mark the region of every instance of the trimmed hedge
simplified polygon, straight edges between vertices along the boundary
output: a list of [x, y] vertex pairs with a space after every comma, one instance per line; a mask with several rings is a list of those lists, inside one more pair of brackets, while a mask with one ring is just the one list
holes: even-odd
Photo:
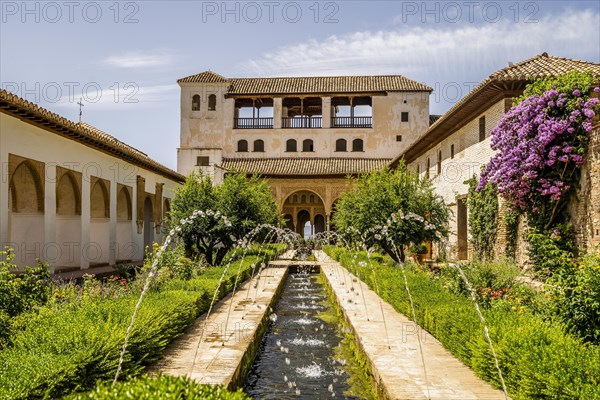
[[240, 390], [231, 393], [221, 386], [199, 384], [187, 377], [175, 377], [164, 375], [156, 377], [151, 377], [145, 375], [137, 379], [125, 382], [118, 382], [114, 387], [109, 383], [101, 384], [92, 391], [87, 393], [81, 393], [67, 397], [66, 400], [111, 400], [130, 399], [143, 400], [168, 399], [179, 400], [183, 399], [190, 400], [245, 400], [250, 399]]
[[[520, 314], [508, 310], [492, 308], [483, 311], [509, 393], [513, 399], [600, 399], [600, 347], [584, 343], [581, 339], [568, 334], [562, 326], [555, 326], [530, 313]], [[441, 342], [446, 348], [467, 365], [480, 377], [499, 388], [500, 382], [488, 344], [484, 337], [482, 327], [470, 298], [450, 293], [423, 271], [407, 266], [406, 273], [415, 307], [417, 322]], [[411, 318], [410, 306], [401, 270], [389, 258], [374, 254], [369, 263], [365, 252], [358, 253], [326, 245], [325, 252], [345, 266], [354, 268], [353, 262], [368, 262], [360, 276], [365, 277], [368, 285], [373, 288], [373, 272], [377, 276], [381, 297], [398, 311]]]
[[[12, 345], [0, 353], [0, 399], [35, 399], [60, 397], [75, 391], [82, 391], [95, 387], [97, 381], [110, 379], [114, 376], [125, 335], [139, 292], [134, 292], [120, 297], [66, 304], [58, 310], [42, 306], [37, 313], [22, 314], [14, 323], [18, 328], [11, 339]], [[122, 376], [134, 376], [140, 373], [144, 367], [158, 359], [169, 342], [184, 331], [198, 316], [207, 311], [225, 267], [210, 267], [201, 276], [190, 280], [173, 279], [162, 283], [159, 288], [148, 292], [139, 311], [128, 345]], [[240, 282], [248, 278], [252, 271], [252, 264], [260, 264], [275, 256], [280, 249], [276, 247], [258, 255], [250, 255], [243, 260]], [[218, 294], [220, 299], [232, 290], [239, 266], [238, 261], [234, 261], [226, 274]]]

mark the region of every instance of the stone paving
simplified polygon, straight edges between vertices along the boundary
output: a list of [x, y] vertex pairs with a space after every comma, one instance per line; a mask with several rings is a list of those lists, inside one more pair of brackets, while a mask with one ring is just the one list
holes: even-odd
[[[250, 367], [253, 354], [259, 347], [262, 333], [268, 321], [270, 310], [285, 279], [287, 272], [287, 266], [270, 264], [258, 275], [238, 288], [234, 296], [229, 295], [215, 305], [208, 319], [203, 315], [180, 337], [172, 342], [166, 349], [164, 357], [149, 369], [150, 374], [160, 372], [168, 375], [181, 376], [187, 375], [200, 383], [219, 384], [232, 388], [242, 385], [246, 369]], [[286, 252], [280, 259], [290, 258], [292, 253]]]
[[[466, 366], [453, 356], [435, 338], [398, 312], [389, 304], [380, 300], [379, 296], [348, 271], [321, 251], [315, 251], [323, 272], [337, 301], [370, 363], [372, 372], [380, 392], [388, 399], [437, 399], [441, 400], [498, 399], [505, 399], [505, 394], [479, 378]], [[427, 374], [425, 376], [417, 335], [420, 335]], [[385, 323], [381, 317], [385, 314]]]

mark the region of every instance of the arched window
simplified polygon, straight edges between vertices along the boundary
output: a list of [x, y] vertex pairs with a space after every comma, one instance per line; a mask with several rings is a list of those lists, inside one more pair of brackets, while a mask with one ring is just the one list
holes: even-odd
[[344, 139], [338, 139], [337, 141], [336, 139], [335, 151], [338, 152], [346, 152], [347, 150], [347, 141]]
[[352, 143], [352, 151], [355, 152], [362, 152], [363, 150], [363, 140], [361, 139], [354, 139]]
[[256, 152], [264, 152], [264, 141], [259, 139], [260, 140], [255, 140], [253, 146], [253, 151]]
[[315, 203], [315, 199], [314, 195], [311, 194], [310, 197], [310, 203]]
[[294, 194], [296, 195], [293, 195], [293, 203], [298, 203], [298, 195]]
[[216, 96], [215, 94], [211, 94], [208, 98], [208, 110], [211, 111], [215, 111], [216, 109]]
[[247, 140], [239, 140], [237, 144], [237, 151], [240, 152], [248, 152], [248, 144]]
[[314, 145], [313, 140], [309, 139], [307, 139], [303, 141], [303, 152], [313, 152], [314, 150]]
[[294, 139], [290, 139], [286, 141], [286, 152], [296, 152], [297, 150], [297, 141]]
[[195, 94], [192, 99], [192, 111], [199, 111], [200, 109], [200, 96], [197, 94]]

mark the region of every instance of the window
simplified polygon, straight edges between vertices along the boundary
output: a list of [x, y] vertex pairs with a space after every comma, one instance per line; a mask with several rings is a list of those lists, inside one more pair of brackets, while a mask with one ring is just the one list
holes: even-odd
[[420, 164], [421, 163], [417, 164], [416, 170], [416, 174], [419, 175], [420, 175]]
[[239, 140], [237, 144], [237, 151], [240, 152], [248, 152], [248, 144], [247, 140]]
[[344, 139], [338, 139], [336, 140], [335, 151], [338, 152], [346, 152], [347, 150], [347, 141]]
[[361, 139], [354, 139], [352, 143], [352, 151], [355, 152], [362, 152], [363, 150], [363, 140]]
[[286, 141], [286, 152], [296, 152], [297, 150], [297, 144], [296, 140], [292, 139], [290, 139]]
[[293, 203], [298, 203], [298, 195], [295, 194], [293, 197]]
[[311, 194], [310, 197], [310, 203], [315, 203], [315, 199], [314, 195]]
[[199, 111], [200, 109], [200, 96], [197, 94], [195, 94], [192, 98], [192, 111]]
[[211, 111], [215, 111], [216, 109], [216, 96], [215, 94], [211, 94], [208, 98], [208, 110]]
[[486, 136], [486, 125], [485, 116], [483, 116], [479, 118], [479, 140], [480, 142], [484, 140]]
[[196, 166], [209, 166], [209, 157], [207, 156], [198, 156]]
[[442, 151], [440, 150], [438, 151], [437, 168], [437, 173], [438, 175], [441, 174], [442, 170]]
[[397, 135], [396, 137], [396, 141], [399, 142], [403, 141], [402, 140], [402, 135]]
[[407, 112], [401, 112], [401, 122], [408, 122], [409, 120], [409, 113]]
[[428, 156], [426, 163], [426, 167], [425, 176], [428, 180], [430, 177], [430, 170], [431, 166], [430, 163], [430, 159]]
[[305, 152], [313, 152], [314, 150], [314, 145], [313, 140], [309, 139], [307, 139], [303, 141], [303, 147], [302, 151]]
[[454, 144], [452, 144], [450, 148], [450, 158], [453, 159], [454, 157]]
[[264, 152], [264, 141], [259, 139], [260, 140], [255, 140], [253, 146], [253, 151], [256, 152]]

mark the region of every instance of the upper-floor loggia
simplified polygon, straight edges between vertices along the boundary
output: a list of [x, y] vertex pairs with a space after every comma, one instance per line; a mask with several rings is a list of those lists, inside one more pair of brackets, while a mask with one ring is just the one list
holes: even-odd
[[[193, 112], [201, 112], [203, 98], [207, 101], [206, 109], [209, 113], [229, 101], [233, 102], [233, 107], [227, 107], [227, 113], [222, 116], [225, 120], [231, 118], [233, 129], [304, 129], [327, 128], [373, 128], [377, 105], [376, 98], [388, 95], [393, 92], [431, 92], [431, 87], [409, 79], [401, 75], [369, 76], [292, 77], [252, 78], [226, 78], [211, 71], [207, 71], [178, 80], [181, 88], [189, 88], [184, 92], [192, 98], [191, 104]], [[215, 100], [214, 95], [218, 97], [215, 105]]]

